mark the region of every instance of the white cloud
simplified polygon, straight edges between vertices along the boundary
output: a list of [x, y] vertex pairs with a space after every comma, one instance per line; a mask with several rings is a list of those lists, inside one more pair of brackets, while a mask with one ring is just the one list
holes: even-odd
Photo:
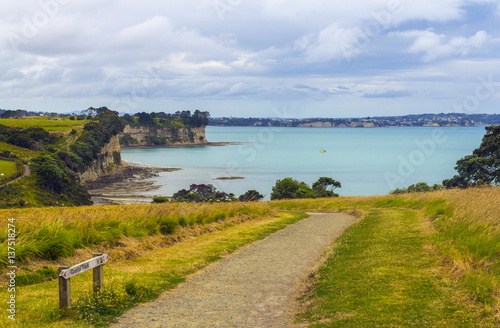
[[492, 37], [484, 31], [480, 31], [470, 37], [454, 37], [450, 38], [443, 34], [438, 34], [430, 30], [421, 31], [417, 30], [409, 31], [393, 33], [393, 35], [407, 38], [414, 39], [413, 43], [409, 46], [408, 51], [410, 53], [423, 55], [422, 60], [426, 62], [430, 62], [440, 58], [445, 58], [455, 56], [465, 56], [475, 50], [482, 48]]
[[332, 24], [315, 35], [307, 35], [300, 38], [294, 43], [294, 49], [303, 52], [307, 62], [312, 63], [329, 61], [335, 59], [349, 58], [352, 54], [352, 49], [357, 39], [358, 35], [354, 29], [346, 29], [337, 24]]

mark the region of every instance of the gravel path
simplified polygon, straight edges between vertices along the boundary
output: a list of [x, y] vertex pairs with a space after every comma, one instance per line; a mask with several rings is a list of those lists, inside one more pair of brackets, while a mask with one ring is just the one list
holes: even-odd
[[265, 327], [293, 327], [294, 303], [306, 275], [310, 273], [311, 267], [319, 258], [325, 246], [329, 245], [345, 228], [355, 221], [353, 217], [343, 214], [311, 214], [311, 217], [286, 228], [263, 240], [257, 242], [191, 276], [186, 282], [174, 289], [165, 293], [157, 300], [137, 307], [125, 313], [112, 327], [145, 327], [149, 328], [164, 327], [177, 327], [181, 328], [192, 327], [246, 327], [250, 328]]
[[15, 179], [9, 182], [5, 183], [1, 185], [0, 186], [1, 187], [12, 184], [25, 177], [31, 175], [30, 167], [28, 165], [24, 164], [24, 169], [22, 175]]

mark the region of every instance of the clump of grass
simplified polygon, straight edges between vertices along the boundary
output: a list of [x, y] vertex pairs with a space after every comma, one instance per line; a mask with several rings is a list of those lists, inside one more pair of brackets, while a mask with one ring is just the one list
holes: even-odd
[[33, 272], [17, 274], [16, 279], [16, 286], [23, 286], [36, 284], [45, 281], [50, 280], [57, 279], [58, 273], [56, 269], [48, 266], [43, 266], [43, 267]]
[[301, 321], [308, 321], [315, 327], [405, 327], [409, 326], [430, 327], [493, 327], [496, 321], [490, 316], [485, 316], [481, 308], [472, 304], [464, 298], [463, 290], [446, 281], [439, 272], [440, 260], [439, 256], [427, 250], [428, 239], [422, 229], [422, 224], [425, 220], [422, 213], [409, 209], [382, 208], [369, 210], [364, 220], [349, 229], [337, 240], [332, 254], [318, 273], [319, 278], [304, 299], [307, 305], [306, 309], [299, 317]]
[[[16, 237], [18, 246], [16, 254], [17, 261], [22, 262], [35, 256], [48, 260], [56, 260], [63, 257], [71, 257], [76, 249], [87, 247], [103, 243], [112, 246], [124, 237], [141, 237], [159, 235], [167, 235], [175, 233], [178, 226], [191, 226], [210, 223], [242, 215], [261, 217], [266, 215], [273, 211], [271, 207], [264, 203], [245, 204], [241, 203], [193, 204], [165, 203], [167, 204], [156, 204], [121, 206], [66, 208], [47, 208], [24, 210], [0, 211], [0, 228], [7, 232], [7, 219], [14, 217], [18, 233]], [[7, 238], [0, 238], [0, 250], [7, 250]], [[6, 265], [6, 259], [1, 259], [1, 264]]]

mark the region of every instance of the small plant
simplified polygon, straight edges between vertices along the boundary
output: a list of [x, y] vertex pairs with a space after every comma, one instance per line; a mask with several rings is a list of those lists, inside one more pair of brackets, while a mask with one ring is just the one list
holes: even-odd
[[169, 198], [167, 197], [154, 197], [152, 203], [165, 203], [169, 202]]
[[259, 191], [253, 190], [248, 190], [247, 192], [239, 197], [239, 200], [243, 202], [254, 201], [258, 201], [264, 198], [265, 197], [258, 192]]
[[166, 235], [172, 234], [176, 231], [178, 223], [173, 219], [168, 217], [160, 217], [158, 221], [159, 226], [159, 230], [161, 234]]
[[112, 316], [116, 316], [124, 312], [132, 301], [130, 296], [121, 288], [109, 288], [94, 296], [90, 293], [82, 298], [77, 300], [74, 305], [74, 307], [80, 318], [90, 324], [97, 325], [108, 322]]

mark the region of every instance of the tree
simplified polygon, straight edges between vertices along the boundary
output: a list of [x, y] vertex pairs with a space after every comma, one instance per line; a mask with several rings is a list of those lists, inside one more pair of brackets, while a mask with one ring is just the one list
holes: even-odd
[[457, 187], [462, 188], [466, 188], [470, 186], [491, 185], [500, 185], [500, 125], [496, 125], [486, 127], [486, 133], [479, 148], [475, 149], [472, 155], [469, 155], [457, 161], [455, 169], [459, 173], [452, 178], [443, 181], [443, 185], [447, 188], [452, 188]]
[[110, 110], [106, 107], [95, 108], [91, 107], [90, 107], [86, 110], [82, 111], [85, 115], [90, 116], [95, 116], [100, 114], [104, 112]]
[[321, 177], [314, 183], [313, 183], [312, 187], [317, 194], [317, 197], [336, 197], [339, 195], [332, 192], [337, 188], [341, 188], [341, 183], [331, 178], [327, 177]]
[[265, 197], [255, 190], [248, 190], [246, 193], [240, 196], [239, 195], [239, 200], [243, 202], [256, 201], [258, 201], [264, 198]]
[[287, 199], [291, 199], [298, 198], [297, 193], [301, 188], [301, 184], [299, 181], [295, 180], [290, 177], [281, 180], [277, 180], [275, 185], [272, 189], [271, 200]]
[[33, 170], [39, 178], [38, 181], [40, 185], [47, 187], [51, 190], [55, 192], [60, 193], [69, 185], [70, 181], [66, 171], [63, 169], [53, 157], [45, 155], [41, 155], [32, 159], [33, 164]]
[[[282, 180], [277, 180], [275, 185], [272, 189], [271, 200], [286, 199], [308, 198], [329, 197], [338, 197], [338, 195], [333, 192], [334, 189], [342, 187], [341, 186], [340, 182], [326, 177], [321, 177], [313, 184], [313, 188], [309, 187], [305, 182], [300, 182], [291, 178], [286, 178]], [[326, 189], [330, 186], [330, 190]]]

